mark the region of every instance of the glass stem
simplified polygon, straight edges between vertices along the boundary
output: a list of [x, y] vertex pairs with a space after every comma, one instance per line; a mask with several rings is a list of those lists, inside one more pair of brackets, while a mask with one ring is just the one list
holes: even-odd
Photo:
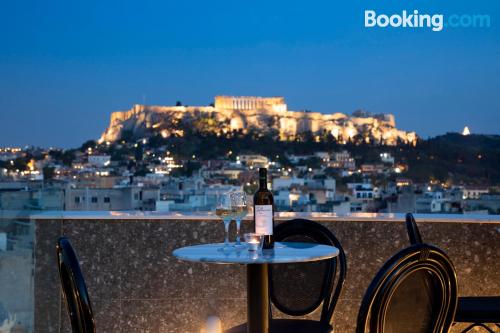
[[241, 245], [240, 236], [240, 229], [241, 219], [239, 218], [237, 219], [236, 220], [236, 245]]
[[230, 221], [232, 220], [224, 220], [225, 234], [224, 246], [226, 247], [229, 246], [229, 229]]

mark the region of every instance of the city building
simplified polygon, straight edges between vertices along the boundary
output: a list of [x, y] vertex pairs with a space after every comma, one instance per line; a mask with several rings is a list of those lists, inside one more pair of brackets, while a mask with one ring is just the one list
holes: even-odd
[[382, 153], [380, 154], [380, 158], [381, 162], [386, 163], [393, 165], [395, 163], [395, 159], [391, 154], [386, 152], [387, 153]]
[[156, 202], [159, 198], [159, 189], [151, 188], [144, 188], [137, 186], [124, 186], [126, 187], [102, 188], [74, 188], [70, 187], [66, 189], [65, 202], [65, 210], [108, 211], [116, 211], [145, 210], [154, 211]]
[[305, 179], [303, 178], [287, 177], [278, 177], [272, 179], [272, 189], [275, 190], [287, 189], [292, 187], [293, 186], [303, 186], [305, 183]]
[[259, 167], [267, 167], [269, 163], [269, 159], [266, 157], [261, 155], [255, 154], [245, 154], [237, 156], [237, 160], [246, 165], [258, 168]]
[[462, 195], [464, 200], [471, 199], [478, 199], [484, 194], [488, 194], [489, 192], [489, 188], [487, 187], [467, 186], [464, 186], [462, 190]]
[[442, 192], [425, 192], [422, 196], [418, 197], [417, 196], [415, 208], [416, 213], [438, 213], [444, 211], [444, 204], [445, 200]]
[[348, 151], [344, 150], [342, 151], [333, 153], [332, 160], [329, 161], [328, 166], [332, 168], [339, 169], [344, 169], [350, 171], [354, 171], [356, 168], [355, 160], [354, 159]]
[[109, 165], [111, 161], [111, 157], [108, 155], [89, 155], [88, 158], [88, 163], [93, 166], [101, 168]]
[[30, 189], [26, 188], [10, 189], [0, 189], [0, 210], [11, 210], [15, 211], [32, 210], [64, 210], [64, 197], [65, 193], [63, 189], [50, 187], [51, 188], [40, 188], [36, 189], [32, 188]]

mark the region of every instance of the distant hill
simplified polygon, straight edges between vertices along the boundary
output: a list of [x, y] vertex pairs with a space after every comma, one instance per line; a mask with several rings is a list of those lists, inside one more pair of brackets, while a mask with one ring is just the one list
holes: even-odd
[[[286, 156], [288, 154], [300, 154], [305, 155], [320, 151], [331, 152], [343, 150], [348, 150], [356, 160], [358, 166], [364, 163], [381, 163], [379, 154], [387, 152], [392, 154], [396, 158], [396, 163], [408, 166], [408, 170], [396, 176], [409, 178], [416, 182], [423, 183], [433, 180], [441, 183], [448, 182], [455, 184], [500, 185], [500, 135], [472, 135], [466, 136], [456, 133], [449, 133], [429, 139], [419, 139], [416, 145], [401, 142], [394, 146], [372, 143], [367, 143], [362, 140], [355, 142], [340, 143], [331, 136], [322, 136], [319, 141], [310, 132], [298, 136], [295, 140], [283, 141], [277, 137], [270, 134], [263, 135], [258, 131], [240, 132], [234, 133], [229, 136], [223, 136], [186, 127], [183, 136], [172, 136], [165, 138], [158, 134], [149, 138], [147, 145], [152, 148], [163, 147], [182, 159], [190, 159], [194, 155], [198, 158], [205, 160], [234, 156], [243, 153], [258, 153], [278, 161], [285, 166], [291, 165]], [[139, 139], [129, 135], [128, 141], [134, 142]]]
[[113, 112], [111, 116], [110, 123], [99, 141], [116, 142], [124, 136], [143, 137], [149, 137], [160, 134], [164, 137], [181, 136], [190, 131], [195, 131], [222, 136], [227, 136], [238, 132], [247, 133], [251, 131], [264, 135], [273, 135], [283, 141], [292, 141], [310, 132], [318, 141], [321, 136], [331, 135], [338, 143], [346, 143], [350, 141], [359, 141], [379, 143], [389, 145], [395, 145], [399, 142], [411, 143], [416, 141], [418, 136], [413, 132], [408, 132], [397, 129], [394, 116], [390, 114], [373, 114], [360, 110], [354, 112], [350, 115], [339, 113], [323, 114], [318, 112], [302, 111], [289, 111], [283, 97], [223, 96], [216, 96], [213, 104], [206, 106], [186, 106], [179, 102], [174, 106], [134, 105], [130, 110]]
[[479, 184], [483, 185], [492, 184], [500, 184], [500, 135], [469, 135], [465, 136], [458, 133], [447, 133], [447, 134], [420, 141], [416, 148], [406, 152], [406, 156], [408, 163], [411, 167], [408, 174], [411, 178], [418, 180], [423, 180], [427, 177], [432, 176], [439, 180], [453, 179], [457, 182], [461, 181], [468, 184]]
[[179, 102], [174, 106], [157, 106], [135, 105], [131, 110], [112, 113], [110, 124], [98, 142], [136, 142], [146, 137], [149, 146], [155, 147], [164, 146], [181, 158], [189, 159], [193, 155], [206, 160], [245, 152], [262, 154], [274, 159], [277, 155], [282, 165], [288, 165], [285, 154], [311, 154], [317, 151], [331, 152], [346, 149], [355, 157], [357, 165], [365, 163], [380, 163], [380, 153], [389, 152], [396, 158], [396, 162], [408, 166], [400, 176], [410, 178], [417, 182], [434, 181], [482, 185], [500, 184], [500, 135], [464, 135], [457, 133], [449, 133], [428, 139], [421, 139], [415, 133], [397, 130], [394, 117], [389, 114], [374, 115], [364, 111], [355, 111], [351, 116], [340, 113], [327, 114], [305, 111], [289, 111], [283, 97], [216, 96], [213, 104], [206, 106], [186, 106]]

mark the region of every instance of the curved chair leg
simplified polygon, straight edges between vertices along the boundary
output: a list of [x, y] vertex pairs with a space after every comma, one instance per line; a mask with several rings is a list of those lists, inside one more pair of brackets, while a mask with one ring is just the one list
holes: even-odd
[[[485, 329], [488, 333], [495, 333], [495, 331], [491, 330], [489, 327], [482, 323], [473, 323], [464, 329], [461, 333], [465, 333], [470, 331], [472, 328], [477, 327], [481, 327]], [[499, 327], [500, 327], [499, 324], [494, 324]]]

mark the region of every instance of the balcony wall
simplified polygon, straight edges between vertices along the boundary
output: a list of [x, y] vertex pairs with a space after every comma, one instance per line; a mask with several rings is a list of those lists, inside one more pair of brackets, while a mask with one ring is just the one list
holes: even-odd
[[[66, 311], [62, 302], [55, 257], [55, 244], [58, 237], [64, 234], [70, 238], [79, 256], [93, 305], [99, 332], [199, 332], [206, 317], [211, 314], [219, 315], [225, 328], [242, 323], [246, 318], [245, 266], [204, 264], [179, 261], [170, 254], [178, 247], [207, 242], [220, 242], [223, 238], [222, 223], [210, 215], [200, 216], [111, 213], [89, 213], [47, 212], [34, 217], [36, 228], [35, 259], [35, 331], [40, 333], [70, 332]], [[383, 263], [394, 253], [408, 245], [408, 241], [402, 215], [359, 214], [343, 217], [320, 214], [303, 216], [319, 221], [335, 233], [343, 245], [348, 258], [348, 274], [344, 290], [334, 316], [336, 332], [354, 332], [359, 304], [369, 283]], [[416, 215], [424, 241], [438, 246], [448, 253], [455, 265], [458, 275], [460, 296], [500, 295], [500, 217], [485, 216], [427, 215]], [[298, 216], [293, 214], [280, 214], [278, 222]], [[248, 232], [251, 224], [248, 220], [244, 225], [244, 231]], [[458, 327], [454, 327], [452, 332], [459, 332]]]

